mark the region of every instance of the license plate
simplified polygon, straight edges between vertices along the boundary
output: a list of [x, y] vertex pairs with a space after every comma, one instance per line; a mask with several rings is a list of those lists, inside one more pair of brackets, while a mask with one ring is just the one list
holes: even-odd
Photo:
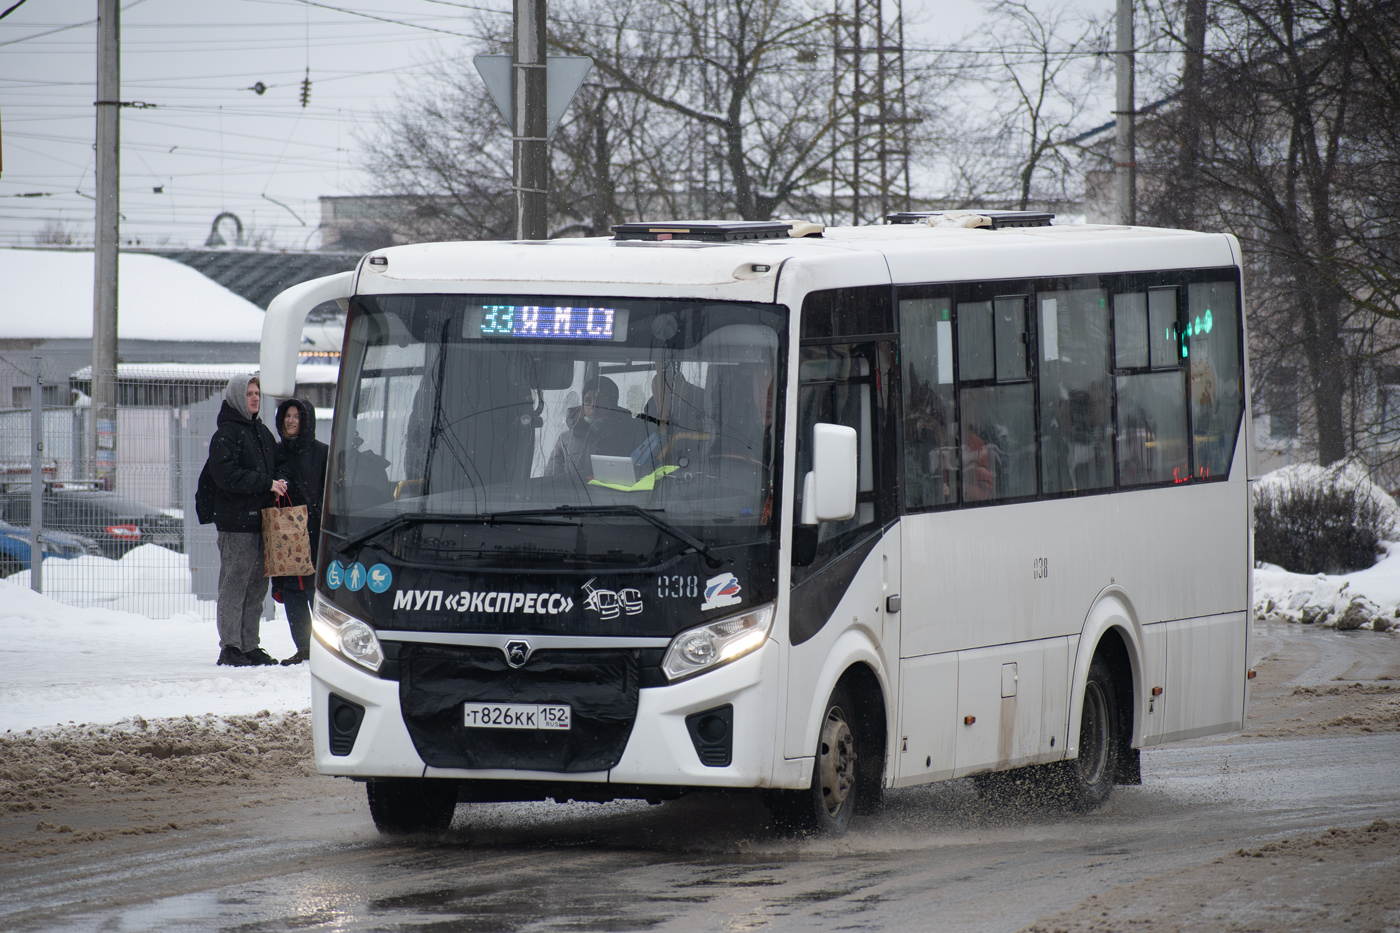
[[571, 726], [571, 709], [570, 705], [467, 703], [464, 707], [464, 721], [467, 728], [487, 728], [569, 730]]

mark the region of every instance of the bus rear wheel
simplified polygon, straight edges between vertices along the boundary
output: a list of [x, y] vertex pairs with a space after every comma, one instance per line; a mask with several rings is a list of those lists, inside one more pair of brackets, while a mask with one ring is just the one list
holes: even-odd
[[1112, 792], [1118, 767], [1120, 740], [1120, 721], [1115, 684], [1107, 662], [1101, 656], [1094, 659], [1088, 673], [1083, 700], [1077, 758], [1057, 763], [1053, 770], [1056, 785], [1066, 804], [1075, 809], [1085, 811], [1095, 809], [1106, 801]]
[[375, 825], [379, 832], [386, 835], [406, 835], [420, 833], [441, 833], [447, 830], [452, 821], [458, 798], [457, 784], [453, 781], [429, 779], [370, 779], [366, 785], [369, 808]]
[[859, 800], [857, 721], [849, 694], [844, 686], [837, 686], [828, 701], [819, 734], [811, 785], [806, 791], [780, 791], [769, 794], [768, 805], [776, 824], [783, 830], [837, 835], [845, 832], [849, 827]]

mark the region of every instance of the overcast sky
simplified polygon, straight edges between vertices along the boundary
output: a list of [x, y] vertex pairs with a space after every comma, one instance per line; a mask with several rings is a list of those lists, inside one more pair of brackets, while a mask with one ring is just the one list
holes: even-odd
[[[296, 249], [318, 246], [319, 196], [367, 193], [375, 186], [360, 168], [363, 136], [400, 93], [438, 63], [458, 61], [469, 70], [474, 28], [480, 10], [499, 10], [508, 19], [508, 0], [226, 0], [218, 4], [185, 0], [125, 0], [122, 21], [122, 99], [155, 105], [147, 109], [122, 108], [121, 200], [123, 240], [147, 245], [202, 245], [217, 214], [229, 210], [272, 245]], [[93, 159], [97, 0], [29, 0], [0, 22], [0, 131], [3, 135], [3, 173], [0, 177], [0, 246], [28, 245], [44, 225], [61, 224], [83, 241], [91, 239], [95, 186]], [[976, 0], [907, 0], [906, 47], [943, 47], [974, 29], [980, 8]], [[1079, 0], [1086, 12], [1110, 13], [1114, 0]], [[300, 107], [301, 82], [308, 71], [312, 82], [309, 107]], [[249, 89], [259, 81], [268, 87], [262, 96]], [[16, 2], [0, 0], [0, 13]]]

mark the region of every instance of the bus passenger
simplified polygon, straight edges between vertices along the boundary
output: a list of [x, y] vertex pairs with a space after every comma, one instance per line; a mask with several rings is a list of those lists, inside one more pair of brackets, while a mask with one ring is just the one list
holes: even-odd
[[593, 474], [588, 457], [594, 454], [617, 456], [629, 455], [636, 445], [638, 432], [627, 412], [619, 407], [620, 390], [616, 382], [606, 377], [597, 377], [584, 385], [579, 406], [569, 409], [565, 418], [565, 429], [559, 436], [542, 475], [558, 475], [576, 471], [586, 476]]
[[703, 431], [704, 417], [704, 390], [688, 381], [673, 364], [657, 363], [657, 372], [651, 383], [651, 395], [642, 411], [647, 420], [658, 424], [668, 431]]

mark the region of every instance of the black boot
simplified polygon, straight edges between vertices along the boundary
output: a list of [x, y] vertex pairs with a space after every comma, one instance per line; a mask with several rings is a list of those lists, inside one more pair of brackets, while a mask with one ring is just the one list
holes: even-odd
[[249, 664], [262, 666], [273, 665], [280, 663], [260, 647], [255, 648], [243, 654]]
[[238, 648], [230, 645], [223, 645], [216, 664], [216, 666], [232, 666], [236, 667], [249, 666], [254, 663]]

